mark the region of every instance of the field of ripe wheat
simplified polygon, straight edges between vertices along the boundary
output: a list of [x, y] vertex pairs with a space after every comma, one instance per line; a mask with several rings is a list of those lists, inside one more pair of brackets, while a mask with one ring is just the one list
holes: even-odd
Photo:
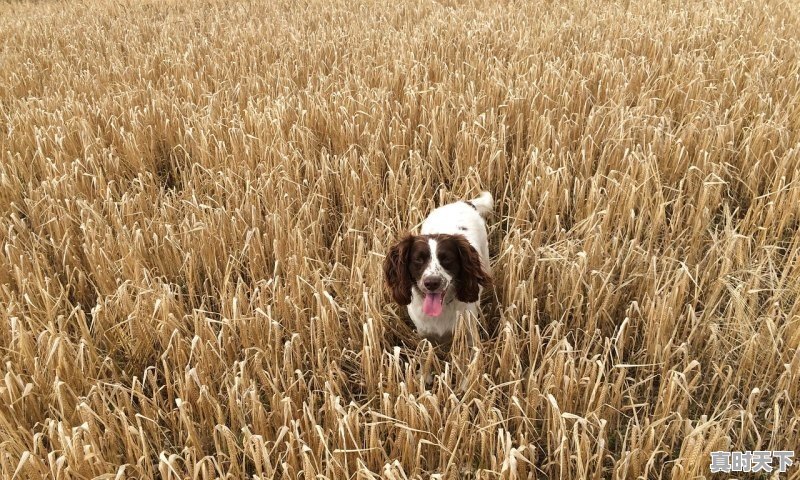
[[[711, 451], [800, 450], [800, 22], [797, 5], [776, 0], [754, 3], [729, 0], [665, 1], [313, 1], [258, 2], [73, 0], [64, 2], [5, 2], [0, 7], [0, 473], [3, 478], [286, 478], [509, 478], [708, 478]], [[389, 246], [440, 204], [472, 196], [485, 189], [497, 200], [489, 225], [494, 287], [484, 295], [477, 349], [469, 350], [462, 326], [448, 348], [421, 341], [383, 286], [381, 263]], [[779, 478], [800, 478], [800, 456]]]

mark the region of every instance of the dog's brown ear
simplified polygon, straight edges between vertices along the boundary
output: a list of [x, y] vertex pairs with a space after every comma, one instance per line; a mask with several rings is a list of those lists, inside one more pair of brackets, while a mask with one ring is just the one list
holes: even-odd
[[385, 258], [383, 266], [384, 274], [386, 283], [391, 292], [393, 299], [400, 305], [404, 306], [411, 303], [413, 281], [408, 266], [409, 253], [414, 240], [414, 235], [408, 234], [400, 241], [391, 247]]
[[478, 301], [480, 293], [479, 285], [488, 288], [491, 284], [491, 277], [483, 268], [479, 253], [464, 237], [459, 235], [455, 239], [461, 263], [461, 267], [459, 275], [455, 278], [455, 286], [457, 299], [462, 302], [469, 303]]

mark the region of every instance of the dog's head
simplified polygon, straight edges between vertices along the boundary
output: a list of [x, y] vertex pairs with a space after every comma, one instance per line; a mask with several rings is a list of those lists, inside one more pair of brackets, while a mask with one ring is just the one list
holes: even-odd
[[385, 279], [395, 301], [401, 305], [408, 305], [412, 298], [412, 289], [416, 289], [424, 297], [423, 310], [426, 315], [437, 316], [441, 314], [445, 298], [451, 295], [463, 302], [474, 302], [478, 300], [480, 286], [489, 287], [491, 278], [483, 269], [479, 254], [463, 236], [457, 235], [438, 234], [436, 235], [408, 235], [391, 247], [384, 262]]

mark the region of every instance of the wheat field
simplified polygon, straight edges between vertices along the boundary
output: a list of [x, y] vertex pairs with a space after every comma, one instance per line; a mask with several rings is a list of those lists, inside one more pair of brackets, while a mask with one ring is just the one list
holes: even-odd
[[[286, 479], [527, 478], [600, 479], [708, 477], [711, 451], [800, 450], [800, 22], [797, 2], [553, 1], [262, 2], [72, 0], [0, 3], [0, 374], [0, 468], [3, 478], [282, 478]], [[497, 202], [489, 224], [494, 288], [484, 294], [480, 324], [461, 324], [451, 346], [436, 346], [418, 339], [403, 309], [393, 304], [383, 284], [381, 265], [387, 248], [437, 206], [487, 189]], [[466, 348], [466, 328], [481, 338], [476, 349]], [[800, 478], [799, 457], [794, 467], [774, 478]]]

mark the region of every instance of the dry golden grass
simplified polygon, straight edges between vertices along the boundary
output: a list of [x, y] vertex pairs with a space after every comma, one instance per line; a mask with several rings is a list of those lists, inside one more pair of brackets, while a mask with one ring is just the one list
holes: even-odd
[[[687, 478], [708, 475], [711, 450], [800, 450], [800, 25], [796, 5], [777, 1], [627, 2], [332, 2], [82, 2], [0, 4], [0, 356], [0, 472], [18, 478], [431, 478]], [[450, 352], [420, 341], [382, 287], [381, 261], [390, 243], [438, 204], [471, 195], [488, 188], [498, 201], [490, 229], [495, 289], [484, 301], [480, 351], [468, 352], [460, 329]], [[800, 478], [796, 465], [784, 478]]]

